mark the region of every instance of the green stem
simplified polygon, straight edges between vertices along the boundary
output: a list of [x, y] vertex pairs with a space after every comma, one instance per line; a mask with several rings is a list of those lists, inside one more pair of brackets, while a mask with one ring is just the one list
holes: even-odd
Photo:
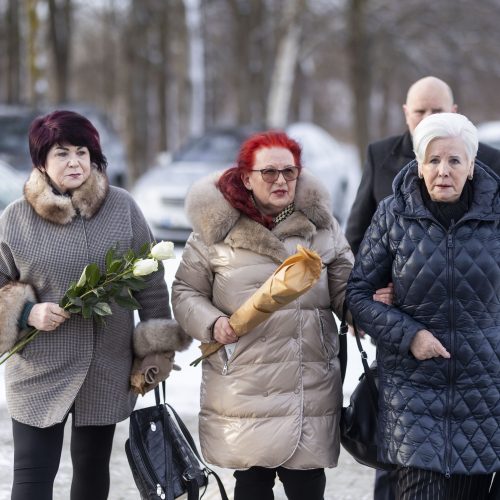
[[36, 337], [41, 331], [35, 328], [29, 332], [18, 342], [8, 351], [0, 358], [0, 366], [4, 363], [14, 354], [18, 352], [22, 349]]

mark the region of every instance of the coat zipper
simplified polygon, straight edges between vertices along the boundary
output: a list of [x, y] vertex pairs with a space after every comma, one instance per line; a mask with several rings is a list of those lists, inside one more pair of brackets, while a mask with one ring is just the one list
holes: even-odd
[[318, 319], [320, 327], [320, 337], [323, 348], [325, 353], [327, 365], [327, 370], [331, 369], [330, 368], [330, 357], [329, 352], [326, 345], [324, 328], [319, 309], [315, 309]]
[[[139, 450], [139, 455], [142, 462], [151, 481], [156, 484], [156, 495], [163, 500], [166, 498], [164, 489], [161, 485], [156, 474], [147, 457], [142, 440], [138, 439], [136, 442], [138, 446]], [[135, 434], [139, 436], [141, 435], [140, 429], [136, 419], [132, 418], [131, 422], [135, 430]], [[156, 426], [152, 421], [150, 424], [153, 432], [155, 432]]]
[[455, 325], [454, 316], [454, 274], [453, 270], [454, 252], [454, 244], [452, 232], [454, 225], [453, 219], [448, 231], [447, 240], [448, 268], [449, 296], [450, 296], [449, 309], [450, 339], [450, 345], [451, 363], [448, 363], [448, 384], [449, 388], [447, 392], [446, 400], [445, 437], [446, 448], [445, 457], [445, 475], [448, 479], [451, 474], [451, 405], [454, 395], [454, 384], [453, 386], [455, 364], [454, 355], [455, 351], [454, 346], [455, 335], [454, 334]]

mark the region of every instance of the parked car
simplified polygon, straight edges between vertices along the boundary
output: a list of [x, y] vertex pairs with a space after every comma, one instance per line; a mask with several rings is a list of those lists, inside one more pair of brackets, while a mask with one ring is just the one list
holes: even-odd
[[[184, 200], [187, 192], [194, 181], [212, 172], [224, 170], [234, 163], [241, 143], [256, 129], [244, 127], [229, 129], [218, 129], [210, 131], [201, 137], [189, 141], [187, 145], [171, 157], [167, 155], [159, 157], [157, 166], [140, 177], [132, 190], [132, 194], [141, 208], [156, 238], [184, 242], [192, 231], [184, 209]], [[360, 177], [359, 161], [354, 148], [340, 143], [324, 130], [312, 123], [297, 123], [288, 126], [285, 131], [303, 146], [303, 166], [324, 181], [332, 196], [332, 213], [344, 224], [355, 196]]]
[[35, 117], [49, 112], [55, 109], [69, 109], [80, 113], [88, 118], [94, 125], [100, 134], [102, 149], [108, 160], [108, 167], [107, 172], [111, 183], [120, 186], [125, 186], [127, 168], [126, 157], [123, 144], [112, 127], [102, 114], [90, 105], [71, 104], [61, 104], [55, 107], [36, 109], [24, 106], [0, 105], [0, 158], [7, 162], [20, 172], [29, 172], [32, 167], [28, 143], [28, 128]]
[[156, 239], [166, 239], [176, 241], [186, 241], [191, 231], [190, 225], [184, 210], [184, 200], [190, 186], [197, 180], [213, 172], [226, 169], [233, 164], [241, 144], [250, 134], [252, 130], [246, 128], [218, 129], [210, 131], [202, 136], [191, 140], [173, 156], [162, 154], [158, 159], [158, 165], [140, 177], [131, 192], [144, 214], [151, 228]]
[[490, 121], [479, 124], [477, 127], [479, 141], [489, 145], [498, 149], [500, 149], [500, 121]]
[[22, 196], [22, 191], [25, 177], [1, 159], [0, 162], [0, 213], [4, 210], [7, 205], [16, 199]]

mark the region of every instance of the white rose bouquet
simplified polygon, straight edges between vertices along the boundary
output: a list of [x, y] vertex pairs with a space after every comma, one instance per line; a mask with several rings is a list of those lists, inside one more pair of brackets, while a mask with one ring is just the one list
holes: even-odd
[[[104, 321], [104, 317], [113, 314], [110, 305], [112, 300], [120, 306], [132, 310], [140, 309], [140, 305], [134, 297], [132, 293], [141, 290], [147, 286], [144, 277], [158, 270], [159, 261], [175, 257], [173, 242], [162, 241], [156, 244], [145, 243], [137, 253], [130, 249], [121, 256], [118, 256], [115, 248], [110, 248], [107, 252], [105, 258], [105, 269], [102, 273], [97, 263], [90, 263], [84, 268], [78, 281], [70, 283], [69, 287], [59, 302], [60, 307], [72, 314], [80, 314], [87, 319], [95, 318], [100, 321]], [[39, 329], [33, 328], [11, 348], [0, 356], [0, 366], [14, 354], [22, 349], [40, 333]]]

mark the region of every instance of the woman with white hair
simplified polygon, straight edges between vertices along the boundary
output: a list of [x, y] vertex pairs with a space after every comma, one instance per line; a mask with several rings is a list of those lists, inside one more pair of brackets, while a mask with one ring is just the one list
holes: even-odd
[[[466, 117], [455, 113], [439, 113], [427, 117], [416, 127], [413, 138], [416, 160], [407, 165], [393, 181], [394, 194], [381, 202], [361, 245], [348, 285], [346, 297], [354, 318], [362, 329], [376, 339], [379, 380], [379, 460], [398, 465], [398, 500], [428, 499], [478, 500], [487, 498], [493, 472], [500, 470], [500, 215], [499, 178], [486, 166], [475, 160], [478, 144], [476, 129]], [[374, 291], [389, 281], [394, 283], [394, 303], [389, 305], [371, 300]]]

